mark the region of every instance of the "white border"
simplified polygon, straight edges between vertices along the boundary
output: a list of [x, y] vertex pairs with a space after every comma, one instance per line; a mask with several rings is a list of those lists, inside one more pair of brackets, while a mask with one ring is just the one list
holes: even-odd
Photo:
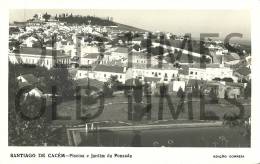
[[[260, 52], [259, 44], [260, 42], [260, 23], [259, 19], [260, 13], [260, 1], [258, 0], [253, 1], [243, 0], [126, 0], [72, 0], [11, 0], [7, 1], [1, 2], [1, 8], [0, 12], [1, 16], [0, 35], [1, 42], [0, 43], [1, 47], [0, 51], [1, 57], [0, 63], [1, 81], [1, 111], [0, 128], [1, 132], [0, 145], [0, 163], [7, 164], [19, 163], [20, 164], [24, 163], [28, 164], [33, 163], [59, 163], [57, 162], [68, 163], [74, 162], [81, 163], [128, 163], [139, 162], [171, 164], [174, 163], [234, 163], [239, 164], [256, 163], [260, 163], [260, 158], [258, 154], [259, 150], [259, 118], [260, 114], [259, 107], [257, 103], [258, 97], [258, 84], [260, 84], [258, 72], [260, 64], [257, 56]], [[51, 9], [70, 8], [75, 8], [88, 9], [92, 8], [97, 9], [247, 9], [252, 11], [252, 21], [251, 25], [252, 29], [251, 33], [252, 35], [253, 73], [253, 86], [252, 111], [252, 148], [166, 148], [104, 148], [60, 147], [8, 147], [8, 129], [7, 122], [8, 102], [7, 98], [8, 80], [8, 70], [7, 63], [8, 59], [7, 54], [8, 46], [7, 42], [8, 34], [9, 9], [12, 8], [28, 9], [47, 8]], [[114, 160], [104, 159], [106, 160], [99, 159], [93, 160], [83, 159], [48, 159], [40, 160], [14, 159], [8, 158], [11, 152], [34, 152], [59, 153], [74, 153], [78, 152], [85, 153], [129, 153], [135, 156], [131, 159], [122, 159]], [[215, 154], [241, 154], [245, 155], [245, 159], [215, 159], [211, 157]]]

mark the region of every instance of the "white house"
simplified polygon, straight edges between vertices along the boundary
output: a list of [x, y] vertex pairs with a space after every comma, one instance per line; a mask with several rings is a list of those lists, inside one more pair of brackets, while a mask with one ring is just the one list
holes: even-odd
[[33, 42], [39, 41], [35, 38], [33, 37], [29, 37], [24, 40], [23, 41], [24, 44], [28, 47], [33, 47], [31, 46], [35, 43]]
[[135, 78], [137, 77], [142, 78], [149, 77], [160, 78], [161, 80], [162, 81], [167, 82], [171, 81], [177, 77], [178, 77], [178, 69], [174, 68], [167, 68], [163, 67], [161, 68], [153, 67], [147, 68], [140, 65], [139, 66], [135, 65], [134, 66], [134, 67], [128, 70], [131, 71], [131, 76], [134, 76], [131, 78]]
[[95, 63], [100, 57], [100, 53], [90, 53], [86, 54], [80, 58], [80, 65], [90, 65]]
[[224, 67], [224, 66], [220, 64], [221, 65], [216, 65], [210, 64], [212, 65], [206, 65], [206, 67], [204, 68], [200, 68], [199, 66], [191, 67], [189, 68], [188, 77], [190, 79], [206, 80], [210, 81], [214, 79], [215, 78], [222, 78], [220, 79], [227, 78], [231, 78], [235, 81], [237, 81], [237, 79], [234, 75], [233, 77], [233, 71], [232, 69], [228, 67]]
[[26, 47], [22, 47], [19, 51], [20, 52], [10, 53], [9, 54], [9, 61], [14, 64], [29, 64], [46, 67], [48, 69], [52, 68], [55, 64], [68, 65], [70, 64], [70, 55], [65, 53], [61, 50], [49, 50], [37, 48]]
[[181, 87], [184, 92], [185, 90], [185, 81], [173, 81], [173, 89], [172, 87], [173, 91], [178, 92], [178, 91]]
[[104, 82], [108, 81], [111, 76], [117, 76], [118, 81], [124, 83], [125, 83], [126, 77], [126, 67], [119, 66], [103, 65], [98, 65], [92, 70], [86, 69], [84, 68], [78, 69], [76, 76], [76, 79], [86, 78], [90, 77], [89, 78], [98, 80]]
[[128, 58], [128, 54], [130, 53], [128, 48], [124, 47], [118, 47], [113, 51], [111, 53], [111, 58], [115, 58], [113, 59], [118, 60], [124, 58]]
[[83, 55], [91, 53], [100, 53], [99, 48], [99, 47], [92, 45], [81, 45], [80, 49], [81, 47], [80, 52], [81, 50], [81, 55]]

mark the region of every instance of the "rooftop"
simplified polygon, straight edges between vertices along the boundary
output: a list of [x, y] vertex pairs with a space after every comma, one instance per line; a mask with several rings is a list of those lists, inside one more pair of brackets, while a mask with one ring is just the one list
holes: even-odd
[[94, 70], [95, 71], [106, 72], [121, 73], [125, 73], [124, 68], [125, 67], [117, 66], [103, 65], [97, 65]]
[[100, 55], [100, 53], [88, 53], [84, 54], [83, 58], [94, 58], [95, 59], [99, 57]]
[[244, 76], [250, 75], [248, 74], [251, 74], [251, 72], [250, 68], [246, 67], [242, 67], [237, 70], [235, 71]]
[[66, 54], [61, 50], [55, 50], [51, 49], [53, 50], [41, 48], [24, 47], [22, 47], [18, 50], [20, 51], [15, 54], [23, 54], [38, 55], [48, 56], [52, 56], [56, 55], [57, 56], [65, 56]]
[[224, 60], [227, 62], [236, 60], [240, 60], [240, 58], [237, 54], [233, 53], [234, 54], [224, 55]]
[[33, 84], [37, 83], [38, 82], [38, 78], [36, 77], [32, 74], [23, 74], [25, 75], [20, 75], [20, 77], [23, 77], [28, 83]]
[[129, 53], [129, 52], [128, 48], [124, 47], [118, 47], [118, 48], [114, 50], [114, 52], [119, 53]]
[[159, 65], [152, 65], [149, 67], [147, 67], [147, 64], [137, 63], [132, 63], [132, 68], [139, 69], [162, 69], [167, 70], [172, 69], [170, 70], [174, 70], [178, 69], [172, 66], [174, 65], [170, 64], [164, 64], [164, 62], [161, 66], [161, 68], [159, 68]]

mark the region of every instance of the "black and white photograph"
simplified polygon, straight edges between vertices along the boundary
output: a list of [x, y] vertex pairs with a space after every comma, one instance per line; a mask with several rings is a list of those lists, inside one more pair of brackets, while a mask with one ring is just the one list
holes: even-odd
[[259, 119], [260, 113], [258, 101], [260, 79], [259, 73], [260, 35], [260, 0], [148, 0], [7, 0], [2, 0], [0, 4], [0, 52], [1, 56], [0, 65], [0, 98], [1, 102], [0, 123], [0, 164], [51, 164], [55, 163], [100, 164], [131, 164], [135, 163], [164, 164], [260, 164], [259, 150], [260, 146]]
[[153, 147], [236, 148], [251, 148], [251, 142], [251, 36], [251, 15], [250, 10], [238, 9], [239, 10], [223, 9], [212, 10], [206, 9], [191, 9], [139, 10], [129, 9], [125, 10], [115, 9], [49, 9], [9, 9], [8, 65], [8, 146], [24, 147], [28, 146], [39, 147]]

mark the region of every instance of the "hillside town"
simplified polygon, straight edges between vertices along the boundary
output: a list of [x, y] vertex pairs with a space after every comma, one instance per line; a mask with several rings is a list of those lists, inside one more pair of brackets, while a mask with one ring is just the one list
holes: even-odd
[[[20, 64], [35, 65], [52, 69], [57, 63], [69, 69], [73, 69], [75, 73], [72, 78], [75, 80], [87, 78], [91, 79], [95, 79], [101, 82], [107, 82], [113, 76], [124, 85], [127, 80], [133, 78], [137, 78], [144, 82], [151, 84], [154, 89], [158, 83], [165, 83], [172, 87], [171, 92], [177, 92], [180, 86], [184, 91], [191, 80], [203, 81], [208, 84], [220, 87], [231, 88], [228, 94], [231, 97], [237, 97], [242, 96], [241, 91], [244, 89], [251, 78], [251, 53], [242, 48], [239, 52], [229, 51], [224, 45], [223, 41], [206, 40], [203, 46], [204, 49], [207, 49], [207, 53], [202, 54], [171, 45], [172, 42], [192, 39], [184, 36], [177, 36], [173, 34], [156, 32], [152, 33], [135, 31], [129, 31], [121, 30], [115, 26], [102, 26], [92, 25], [90, 20], [87, 24], [79, 25], [66, 25], [66, 23], [50, 17], [46, 22], [42, 14], [36, 14], [34, 18], [23, 25], [16, 25], [10, 26], [10, 30], [9, 41], [10, 46], [9, 55], [9, 61], [14, 64]], [[143, 45], [149, 42], [148, 37], [150, 37], [151, 46]], [[207, 62], [200, 63], [205, 58]], [[222, 99], [223, 95], [219, 94]]]
[[[185, 102], [189, 94], [198, 99], [202, 96], [216, 100], [220, 104], [225, 99], [241, 102], [250, 105], [251, 89], [251, 46], [240, 43], [226, 43], [218, 38], [203, 38], [203, 40], [195, 40], [189, 34], [180, 35], [168, 32], [148, 31], [125, 25], [115, 23], [112, 17], [101, 18], [90, 16], [84, 16], [69, 14], [51, 15], [47, 13], [38, 13], [25, 22], [12, 22], [9, 27], [9, 50], [8, 54], [9, 64], [9, 74], [13, 73], [9, 79], [9, 84], [17, 85], [17, 89], [26, 88], [22, 99], [26, 102], [26, 97], [46, 98], [46, 103], [51, 104], [53, 97], [57, 98], [55, 119], [68, 117], [75, 121], [79, 115], [92, 115], [94, 111], [86, 111], [98, 104], [95, 97], [99, 97], [101, 92], [110, 103], [129, 100], [129, 95], [139, 94], [130, 88], [141, 86], [141, 97], [149, 95], [152, 101], [156, 101], [162, 93], [162, 85], [166, 88], [166, 93], [178, 101], [183, 98]], [[115, 106], [110, 108], [110, 113], [84, 120], [88, 122], [113, 120], [126, 122], [130, 121], [142, 121], [146, 115], [148, 120], [158, 120], [153, 113], [157, 113], [158, 107], [152, 106], [150, 117], [148, 113], [135, 114], [136, 110], [131, 111], [121, 108], [117, 111]], [[81, 104], [88, 106], [78, 113], [74, 105], [77, 94], [88, 99]], [[159, 108], [158, 116], [159, 120], [172, 120], [171, 114], [166, 112], [161, 113]], [[136, 103], [145, 103], [144, 98], [139, 101], [135, 97]], [[217, 117], [221, 120], [225, 112], [221, 112]], [[246, 112], [250, 118], [250, 110], [246, 109]], [[56, 123], [56, 124], [64, 126], [68, 123]], [[204, 120], [196, 116], [196, 111], [194, 115], [199, 120]], [[77, 92], [78, 87], [84, 91]], [[181, 119], [188, 119], [181, 115]], [[228, 107], [223, 106], [221, 111]], [[51, 88], [51, 83], [56, 89]], [[119, 112], [127, 110], [123, 114]]]

